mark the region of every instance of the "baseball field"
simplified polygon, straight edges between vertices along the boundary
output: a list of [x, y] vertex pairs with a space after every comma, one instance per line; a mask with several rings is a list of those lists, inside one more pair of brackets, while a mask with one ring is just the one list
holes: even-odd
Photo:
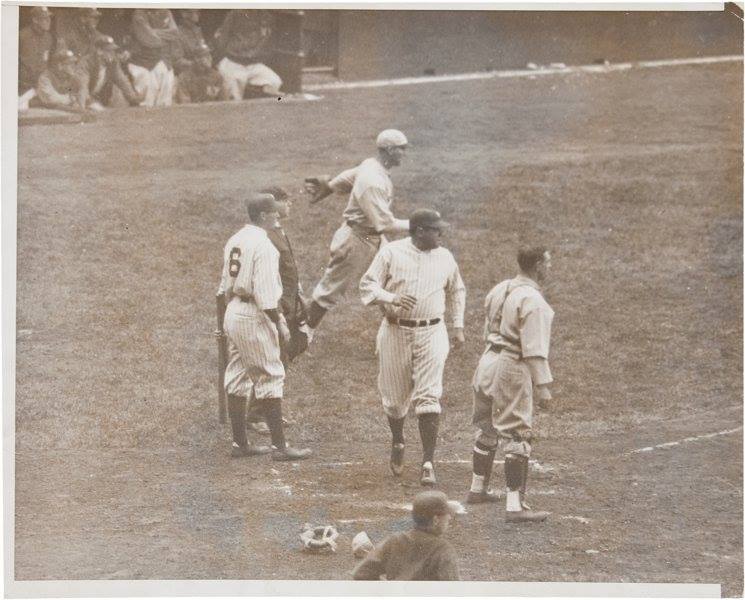
[[[319, 278], [346, 199], [336, 196], [311, 207], [300, 192], [304, 176], [337, 172], [372, 154], [376, 132], [391, 126], [405, 131], [411, 144], [405, 163], [393, 172], [397, 215], [405, 217], [418, 207], [435, 207], [452, 224], [443, 241], [456, 257], [468, 290], [465, 348], [451, 353], [445, 373], [444, 415], [437, 457], [439, 488], [461, 501], [469, 488], [472, 440], [470, 379], [482, 349], [483, 297], [496, 282], [515, 274], [517, 245], [535, 240], [553, 249], [553, 273], [545, 294], [556, 313], [551, 347], [554, 405], [538, 414], [529, 495], [533, 507], [553, 512], [545, 524], [507, 525], [501, 505], [469, 507], [447, 534], [459, 553], [462, 576], [469, 580], [718, 583], [727, 597], [743, 595], [742, 498], [742, 62], [324, 92], [321, 101], [267, 101], [110, 112], [87, 124], [23, 126], [19, 146], [14, 566], [16, 579], [347, 579], [355, 563], [348, 546], [353, 535], [364, 529], [374, 541], [409, 525], [407, 505], [419, 489], [419, 444], [414, 419], [407, 424], [408, 456], [404, 478], [394, 481], [388, 471], [389, 435], [377, 394], [374, 343], [380, 313], [362, 306], [356, 293], [323, 321], [313, 345], [289, 370], [286, 391], [290, 442], [313, 447], [314, 458], [298, 464], [276, 464], [267, 458], [229, 459], [230, 427], [218, 424], [214, 301], [225, 240], [244, 223], [242, 200], [249, 189], [280, 184], [297, 196], [286, 230], [293, 242], [306, 292]], [[336, 524], [341, 534], [337, 554], [313, 555], [300, 551], [299, 531], [303, 523]]]

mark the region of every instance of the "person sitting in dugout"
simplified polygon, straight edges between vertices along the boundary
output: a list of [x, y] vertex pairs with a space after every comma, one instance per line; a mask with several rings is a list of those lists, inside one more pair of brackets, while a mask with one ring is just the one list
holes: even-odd
[[46, 68], [53, 46], [53, 39], [50, 31], [52, 22], [50, 11], [47, 7], [37, 6], [30, 9], [31, 23], [19, 32], [19, 110], [25, 110], [29, 108], [29, 103], [36, 95], [36, 87], [39, 77]]
[[36, 88], [39, 101], [42, 107], [70, 112], [83, 113], [87, 112], [86, 102], [87, 94], [84, 83], [80, 78], [76, 59], [74, 54], [68, 50], [62, 50], [54, 53], [50, 59], [48, 68], [43, 71], [39, 78]]
[[270, 12], [265, 10], [245, 10], [240, 9], [229, 11], [220, 27], [214, 35], [214, 46], [218, 61], [217, 68], [222, 76], [226, 97], [236, 102], [243, 99], [248, 85], [258, 87], [264, 94], [272, 96], [280, 95], [282, 80], [273, 70], [263, 63], [270, 55], [269, 42], [272, 31], [272, 17]]
[[458, 512], [455, 503], [449, 502], [444, 492], [431, 490], [420, 493], [415, 497], [412, 507], [412, 517], [415, 525], [411, 530], [392, 534], [372, 550], [353, 571], [352, 576], [354, 580], [379, 580], [383, 576], [388, 580], [419, 581], [433, 581], [460, 580], [459, 570], [454, 548], [442, 536], [449, 527], [452, 517]]
[[177, 79], [176, 102], [182, 104], [216, 101], [225, 99], [223, 91], [222, 78], [219, 72], [212, 67], [212, 59], [211, 50], [206, 44], [202, 44], [194, 53], [193, 60], [180, 74]]
[[172, 57], [175, 72], [177, 76], [189, 68], [196, 62], [203, 51], [202, 47], [207, 45], [199, 23], [200, 19], [200, 9], [183, 9], [177, 11], [179, 35], [177, 41], [173, 46]]

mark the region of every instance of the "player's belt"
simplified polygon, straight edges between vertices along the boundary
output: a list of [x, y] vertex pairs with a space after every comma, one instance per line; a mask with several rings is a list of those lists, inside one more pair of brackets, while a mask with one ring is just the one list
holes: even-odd
[[386, 317], [388, 322], [394, 325], [402, 326], [407, 327], [422, 327], [434, 325], [440, 322], [442, 320], [440, 318], [436, 318], [427, 320], [418, 320], [402, 319], [398, 319], [394, 317], [390, 316]]
[[498, 354], [501, 352], [512, 356], [520, 360], [523, 358], [522, 353], [518, 351], [504, 345], [491, 343], [489, 345], [489, 350], [494, 352]]
[[353, 221], [347, 220], [346, 223], [351, 229], [360, 235], [364, 236], [373, 237], [380, 237], [380, 233], [373, 228], [362, 225]]

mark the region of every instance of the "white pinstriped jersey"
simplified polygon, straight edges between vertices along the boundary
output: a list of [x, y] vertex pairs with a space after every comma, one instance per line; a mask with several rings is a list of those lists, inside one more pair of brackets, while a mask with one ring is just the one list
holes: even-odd
[[262, 310], [276, 309], [282, 294], [282, 287], [279, 272], [279, 253], [268, 237], [265, 230], [252, 224], [247, 224], [230, 238], [224, 249], [224, 261], [219, 292], [225, 292], [227, 296], [234, 295], [252, 298], [257, 307]]
[[466, 292], [456, 261], [450, 251], [441, 247], [426, 251], [418, 249], [409, 237], [386, 244], [380, 249], [369, 268], [360, 281], [360, 290], [363, 303], [367, 305], [374, 303], [390, 303], [396, 295], [412, 294], [417, 300], [416, 306], [410, 310], [385, 304], [386, 315], [408, 319], [425, 319], [442, 318], [448, 304], [454, 328], [463, 328]]

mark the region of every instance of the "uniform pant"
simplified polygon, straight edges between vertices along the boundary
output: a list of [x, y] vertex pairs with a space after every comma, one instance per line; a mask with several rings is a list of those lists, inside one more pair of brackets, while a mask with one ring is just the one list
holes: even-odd
[[529, 442], [532, 425], [533, 402], [532, 379], [527, 364], [512, 353], [504, 350], [498, 353], [488, 349], [481, 357], [472, 381], [474, 393], [473, 422], [479, 429], [476, 440], [489, 447], [496, 447], [500, 441], [505, 452], [529, 457], [531, 449]]
[[327, 310], [336, 306], [343, 297], [351, 283], [358, 285], [362, 276], [369, 267], [382, 242], [380, 236], [365, 236], [355, 233], [350, 226], [344, 223], [335, 233], [330, 246], [331, 259], [321, 279], [313, 291], [312, 298], [318, 305]]
[[128, 68], [134, 79], [134, 87], [138, 94], [144, 94], [145, 98], [141, 105], [146, 107], [163, 106], [172, 106], [175, 84], [175, 78], [173, 70], [166, 65], [163, 61], [159, 61], [151, 71], [146, 68], [132, 63], [128, 63]]
[[225, 313], [224, 327], [228, 340], [228, 363], [226, 368], [224, 381], [226, 393], [230, 395], [237, 395], [249, 398], [253, 389], [257, 400], [269, 398], [282, 398], [285, 372], [280, 356], [280, 348], [278, 331], [267, 315], [252, 302], [244, 302], [237, 298], [233, 298], [228, 305]]
[[244, 96], [247, 84], [264, 88], [266, 85], [278, 91], [282, 84], [281, 78], [270, 68], [260, 63], [245, 65], [234, 62], [225, 56], [216, 66], [222, 77], [225, 96], [232, 100], [242, 100]]
[[400, 419], [406, 415], [411, 404], [415, 405], [415, 414], [441, 413], [442, 381], [445, 363], [449, 352], [449, 341], [446, 327], [443, 321], [435, 325], [422, 327], [404, 327], [392, 324], [384, 319], [378, 332], [376, 350], [379, 360], [379, 368], [378, 384], [384, 410], [387, 415], [395, 419]]

